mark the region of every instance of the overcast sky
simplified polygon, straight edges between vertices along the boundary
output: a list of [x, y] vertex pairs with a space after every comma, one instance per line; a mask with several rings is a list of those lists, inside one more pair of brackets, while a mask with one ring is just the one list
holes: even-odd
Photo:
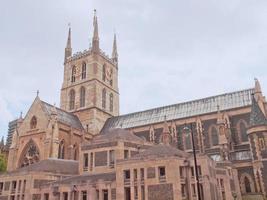
[[113, 33], [116, 29], [119, 55], [119, 81], [121, 114], [127, 113], [233, 91], [253, 87], [255, 76], [261, 81], [263, 91], [267, 92], [267, 0], [164, 0], [72, 0], [1, 0], [0, 13], [0, 67], [1, 71], [0, 86], [0, 135], [6, 135], [8, 122], [18, 117], [20, 112], [26, 113], [36, 95], [36, 90], [40, 89], [40, 98], [50, 103], [59, 105], [60, 90], [63, 77], [63, 65], [64, 49], [66, 44], [68, 24], [70, 21], [72, 28], [72, 44], [74, 53], [88, 48], [92, 35], [92, 26], [93, 10], [97, 9], [99, 22], [100, 46], [106, 53], [111, 54]]

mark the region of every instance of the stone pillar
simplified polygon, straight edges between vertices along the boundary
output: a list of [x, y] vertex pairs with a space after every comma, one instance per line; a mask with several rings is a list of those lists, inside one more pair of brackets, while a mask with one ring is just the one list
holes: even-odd
[[88, 198], [88, 200], [96, 200], [96, 188], [95, 188], [91, 186], [90, 187], [88, 193], [89, 193]]
[[103, 200], [103, 191], [102, 186], [99, 190], [99, 200]]
[[68, 200], [72, 200], [72, 192], [70, 190], [68, 193]]

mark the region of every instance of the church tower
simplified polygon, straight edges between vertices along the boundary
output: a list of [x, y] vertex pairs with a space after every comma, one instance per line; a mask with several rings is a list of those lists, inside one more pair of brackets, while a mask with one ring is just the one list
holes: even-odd
[[118, 77], [118, 58], [116, 36], [114, 36], [112, 55], [110, 59], [100, 48], [99, 41], [98, 20], [95, 10], [94, 14], [93, 25], [93, 32], [92, 45], [86, 50], [82, 52], [78, 52], [72, 55], [71, 38], [71, 31], [70, 27], [67, 41], [67, 45], [65, 49], [64, 74], [64, 78], [61, 91], [61, 109], [68, 111], [77, 115], [85, 129], [90, 133], [95, 134], [99, 133], [106, 120], [111, 117], [119, 115], [119, 100]]

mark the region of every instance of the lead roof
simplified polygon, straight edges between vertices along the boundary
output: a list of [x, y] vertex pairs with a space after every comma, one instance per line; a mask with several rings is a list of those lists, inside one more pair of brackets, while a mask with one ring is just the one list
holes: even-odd
[[109, 118], [106, 122], [102, 130], [104, 133], [107, 129], [114, 128], [129, 128], [148, 125], [157, 123], [165, 121], [164, 120], [166, 116], [166, 121], [201, 115], [209, 113], [216, 112], [219, 106], [220, 110], [226, 110], [238, 108], [247, 106], [251, 105], [252, 100], [251, 96], [254, 91], [254, 87], [253, 89], [249, 89], [227, 93], [219, 95], [191, 101], [166, 106], [128, 114]]

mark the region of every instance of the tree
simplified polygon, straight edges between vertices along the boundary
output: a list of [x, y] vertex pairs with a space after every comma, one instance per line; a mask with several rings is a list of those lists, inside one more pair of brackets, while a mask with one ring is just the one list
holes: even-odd
[[5, 156], [2, 154], [0, 154], [0, 172], [5, 172], [6, 171], [7, 163]]

